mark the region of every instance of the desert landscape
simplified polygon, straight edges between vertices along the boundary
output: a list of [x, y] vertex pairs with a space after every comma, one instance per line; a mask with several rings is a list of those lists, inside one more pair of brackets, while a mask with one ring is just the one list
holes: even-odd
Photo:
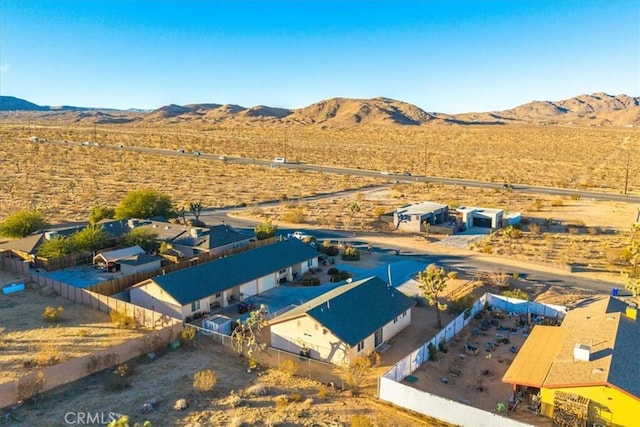
[[[551, 196], [518, 191], [517, 184], [588, 190], [633, 196], [640, 194], [640, 135], [636, 129], [619, 126], [603, 112], [598, 120], [572, 115], [552, 120], [531, 115], [532, 107], [515, 108], [497, 118], [479, 114], [456, 117], [421, 112], [404, 103], [384, 99], [366, 100], [337, 99], [291, 112], [269, 108], [251, 109], [193, 106], [168, 106], [149, 113], [52, 111], [0, 114], [0, 164], [7, 173], [0, 176], [0, 220], [19, 209], [38, 209], [51, 224], [86, 221], [92, 206], [114, 207], [131, 189], [152, 188], [170, 196], [176, 209], [198, 200], [206, 208], [233, 208], [233, 216], [260, 222], [267, 219], [284, 228], [329, 229], [356, 235], [380, 247], [388, 244], [426, 251], [472, 252], [501, 259], [507, 266], [510, 259], [555, 267], [575, 266], [577, 274], [625, 284], [620, 272], [627, 263], [625, 252], [638, 211], [637, 205], [620, 201], [604, 201], [568, 195]], [[152, 362], [141, 357], [129, 362], [134, 373], [125, 388], [107, 391], [111, 369], [51, 391], [32, 404], [7, 411], [5, 419], [15, 423], [64, 425], [64, 414], [79, 411], [131, 414], [132, 420], [179, 425], [377, 425], [381, 426], [438, 425], [435, 421], [376, 402], [376, 377], [401, 357], [399, 346], [384, 357], [382, 365], [370, 373], [360, 393], [340, 390], [266, 362], [256, 371], [246, 372], [247, 361], [201, 336], [194, 347], [162, 350]], [[145, 331], [114, 328], [105, 313], [81, 307], [32, 287], [20, 296], [0, 296], [0, 310], [14, 321], [2, 325], [0, 362], [4, 383], [37, 368], [143, 335]], [[379, 218], [397, 207], [420, 201], [432, 201], [450, 206], [485, 206], [522, 214], [517, 237], [498, 229], [462, 249], [437, 245], [446, 239], [437, 234], [415, 235], [393, 231]], [[513, 279], [511, 286], [542, 302], [571, 305], [591, 295], [577, 289], [562, 289]], [[289, 163], [337, 166], [384, 172], [377, 176], [364, 177], [233, 161], [229, 158], [269, 160], [284, 156]], [[476, 384], [477, 374], [442, 386], [437, 380], [443, 373], [428, 364], [415, 374], [452, 399], [471, 399], [464, 390]], [[453, 281], [448, 293], [456, 298], [501, 288], [467, 277]], [[217, 372], [215, 391], [202, 394], [193, 389], [193, 374], [206, 368]], [[49, 305], [64, 307], [65, 320], [53, 326], [43, 323], [40, 313]], [[497, 184], [494, 189], [442, 184], [437, 178], [464, 178]], [[417, 315], [431, 335], [435, 332], [433, 307], [416, 307]], [[504, 389], [499, 373], [482, 378], [487, 389]], [[164, 154], [125, 150], [121, 147], [172, 150]], [[173, 408], [177, 399], [186, 399], [190, 407], [181, 413]], [[489, 363], [506, 368], [511, 359], [508, 354]], [[426, 340], [428, 332], [413, 332], [412, 345]], [[387, 108], [401, 109], [403, 119], [391, 120]], [[485, 406], [490, 410], [497, 396], [485, 393]], [[421, 175], [435, 177], [426, 184], [413, 178]], [[375, 262], [375, 256], [358, 262], [363, 267]], [[21, 279], [4, 275], [2, 284]], [[206, 159], [192, 152], [216, 155]], [[306, 200], [313, 195], [324, 195], [320, 200]], [[346, 195], [332, 193], [344, 190], [355, 190]], [[340, 112], [328, 117], [327, 108]], [[148, 403], [154, 410], [142, 412]], [[503, 182], [515, 188], [500, 188]], [[188, 357], [189, 367], [180, 363]], [[467, 289], [456, 293], [457, 285]], [[26, 310], [31, 316], [17, 316]]]

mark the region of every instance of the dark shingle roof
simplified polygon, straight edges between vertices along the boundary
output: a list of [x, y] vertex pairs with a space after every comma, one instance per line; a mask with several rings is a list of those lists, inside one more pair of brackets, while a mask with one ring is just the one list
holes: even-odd
[[236, 232], [232, 227], [223, 224], [203, 229], [197, 228], [198, 232], [198, 238], [188, 234], [180, 236], [171, 242], [177, 244], [191, 247], [209, 250], [238, 242], [249, 240], [251, 238]]
[[248, 282], [298, 263], [317, 257], [319, 253], [314, 249], [296, 239], [290, 239], [261, 247], [164, 275], [154, 277], [152, 280], [173, 297], [178, 303], [185, 305], [194, 301]]
[[38, 248], [44, 239], [45, 233], [39, 233], [37, 234], [30, 235], [23, 238], [11, 241], [5, 243], [0, 246], [2, 249], [9, 250], [13, 250], [23, 252], [29, 254], [35, 254]]
[[273, 324], [305, 314], [313, 318], [350, 346], [354, 346], [391, 321], [397, 316], [415, 305], [415, 301], [400, 292], [376, 276], [341, 286], [318, 297], [313, 299], [273, 320]]
[[142, 253], [143, 254], [138, 254], [127, 258], [121, 259], [117, 262], [120, 264], [125, 264], [133, 266], [143, 265], [149, 263], [162, 259], [162, 257], [153, 255], [149, 255]]
[[613, 356], [611, 362], [608, 379], [609, 383], [627, 392], [640, 399], [640, 323], [636, 320], [630, 318], [622, 314], [619, 320], [615, 341], [613, 347]]

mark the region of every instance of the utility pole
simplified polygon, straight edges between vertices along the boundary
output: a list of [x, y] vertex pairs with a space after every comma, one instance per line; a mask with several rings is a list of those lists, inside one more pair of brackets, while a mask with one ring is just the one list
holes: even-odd
[[624, 191], [624, 195], [627, 195], [628, 189], [629, 168], [630, 164], [630, 153], [628, 153], [627, 160], [626, 169], [625, 182]]
[[428, 139], [425, 139], [424, 154], [424, 174], [425, 178], [427, 176], [428, 164]]

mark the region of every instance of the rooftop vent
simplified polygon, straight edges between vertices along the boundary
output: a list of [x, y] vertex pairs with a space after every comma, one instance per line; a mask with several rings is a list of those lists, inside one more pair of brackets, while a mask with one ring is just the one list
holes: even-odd
[[576, 343], [573, 350], [574, 361], [589, 361], [590, 359], [591, 347], [588, 345]]

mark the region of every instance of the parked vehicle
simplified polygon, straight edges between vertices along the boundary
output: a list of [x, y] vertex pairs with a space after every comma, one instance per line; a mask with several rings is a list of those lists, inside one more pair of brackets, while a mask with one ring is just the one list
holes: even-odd
[[185, 150], [181, 148], [177, 149], [176, 152], [180, 154], [184, 154], [185, 152]]
[[273, 160], [274, 163], [287, 163], [287, 159], [283, 157], [275, 157]]

